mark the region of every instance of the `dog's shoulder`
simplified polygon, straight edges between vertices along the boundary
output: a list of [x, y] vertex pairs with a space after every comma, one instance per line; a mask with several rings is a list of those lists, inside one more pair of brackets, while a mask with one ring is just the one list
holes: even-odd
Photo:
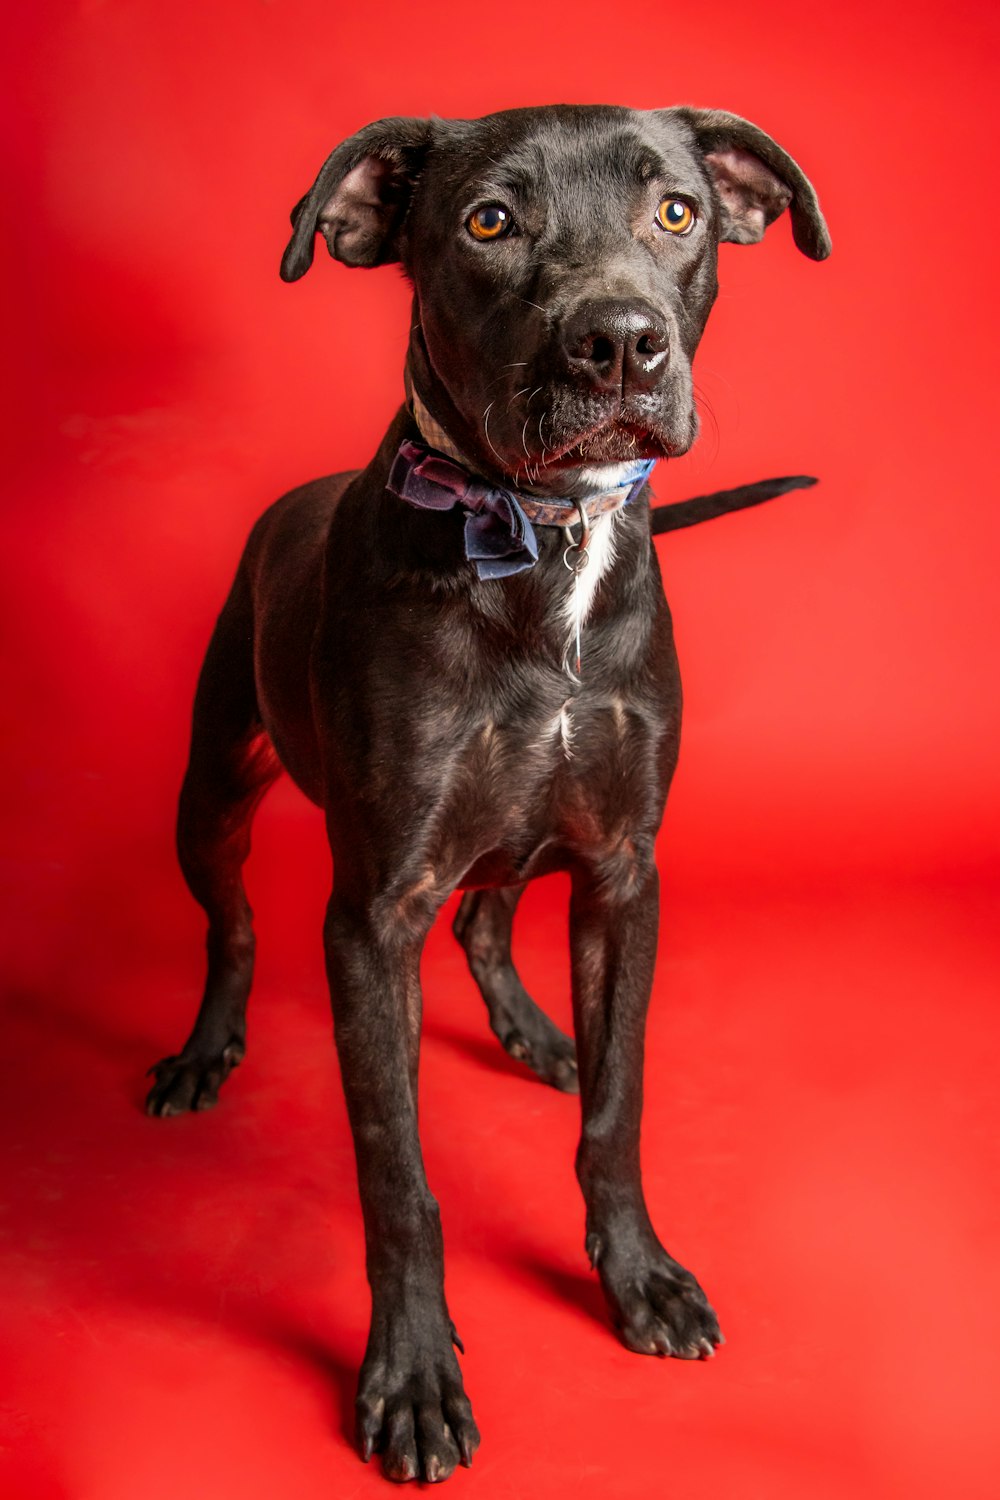
[[288, 492], [272, 503], [253, 526], [247, 543], [245, 557], [249, 564], [257, 566], [300, 551], [310, 552], [324, 543], [341, 498], [358, 471], [348, 471], [309, 481]]

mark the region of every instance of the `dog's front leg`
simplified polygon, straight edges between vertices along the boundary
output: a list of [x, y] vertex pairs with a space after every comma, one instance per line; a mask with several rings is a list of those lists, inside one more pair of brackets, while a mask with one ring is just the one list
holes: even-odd
[[645, 1024], [654, 968], [658, 922], [658, 877], [652, 859], [631, 861], [624, 872], [575, 875], [571, 908], [571, 935], [573, 991], [582, 1109], [582, 1131], [576, 1167], [586, 1203], [587, 1251], [600, 1276], [613, 1318], [625, 1345], [638, 1352], [692, 1358], [710, 1356], [721, 1337], [716, 1317], [695, 1278], [666, 1252], [653, 1230], [644, 1200], [640, 1171], [640, 1132]]
[[366, 1239], [367, 1269], [372, 1297], [372, 1321], [357, 1397], [358, 1440], [365, 1461], [378, 1448], [386, 1475], [395, 1480], [447, 1478], [460, 1460], [468, 1464], [480, 1440], [452, 1344], [454, 1333], [444, 1297], [443, 1245], [438, 1207], [427, 1185], [417, 1128], [417, 1066], [420, 1020], [419, 958], [437, 903], [402, 904], [397, 900], [346, 898], [335, 889], [328, 911], [324, 938], [334, 1011], [336, 1041], [355, 1146]]

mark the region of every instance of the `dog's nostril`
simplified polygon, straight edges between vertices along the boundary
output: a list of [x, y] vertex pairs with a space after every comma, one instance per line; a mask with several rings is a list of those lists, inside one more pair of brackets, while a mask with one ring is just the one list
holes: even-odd
[[563, 348], [574, 376], [589, 383], [594, 389], [603, 393], [619, 388], [624, 395], [651, 390], [664, 378], [669, 340], [667, 320], [649, 304], [639, 299], [584, 302], [567, 318], [560, 335]]

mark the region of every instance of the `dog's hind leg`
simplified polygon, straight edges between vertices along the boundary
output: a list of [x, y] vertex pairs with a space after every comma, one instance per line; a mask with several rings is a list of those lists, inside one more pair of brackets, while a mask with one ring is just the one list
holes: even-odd
[[166, 1058], [150, 1070], [156, 1077], [147, 1099], [147, 1113], [164, 1116], [208, 1108], [217, 1103], [220, 1085], [245, 1054], [245, 1011], [252, 980], [254, 948], [251, 911], [242, 881], [242, 867], [249, 853], [252, 818], [259, 802], [281, 767], [260, 721], [254, 683], [252, 602], [249, 583], [241, 569], [218, 621], [201, 672], [195, 702], [189, 764], [181, 792], [177, 828], [177, 845], [181, 868], [189, 888], [208, 916], [207, 979], [195, 1026], [180, 1055]]
[[486, 1002], [491, 1028], [510, 1055], [526, 1063], [542, 1080], [568, 1093], [579, 1091], [574, 1042], [557, 1027], [527, 993], [512, 962], [511, 937], [514, 912], [525, 886], [469, 891], [463, 896], [452, 928], [465, 952], [473, 975]]

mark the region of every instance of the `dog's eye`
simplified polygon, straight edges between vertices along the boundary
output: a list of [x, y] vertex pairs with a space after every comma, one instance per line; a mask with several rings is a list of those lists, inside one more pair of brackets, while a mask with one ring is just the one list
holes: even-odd
[[511, 213], [500, 204], [490, 204], [477, 209], [467, 221], [466, 227], [472, 236], [481, 241], [498, 239], [510, 231], [513, 221]]
[[691, 228], [695, 220], [694, 212], [685, 201], [675, 198], [666, 198], [660, 203], [656, 213], [656, 220], [662, 228], [674, 234], [686, 234]]

